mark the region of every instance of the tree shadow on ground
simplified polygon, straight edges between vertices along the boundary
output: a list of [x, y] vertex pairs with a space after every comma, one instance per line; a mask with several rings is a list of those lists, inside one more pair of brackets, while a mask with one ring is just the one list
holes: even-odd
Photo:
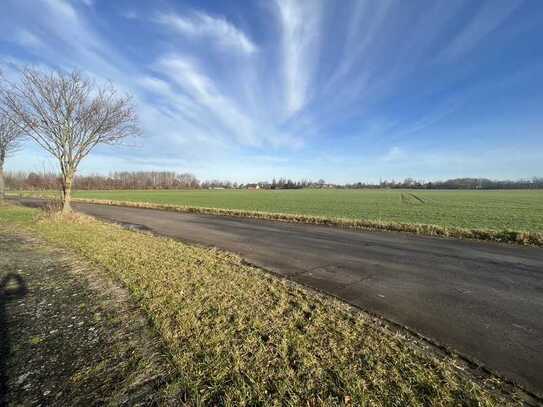
[[0, 406], [5, 405], [8, 389], [8, 384], [7, 363], [10, 350], [10, 343], [8, 323], [7, 306], [9, 302], [15, 301], [24, 298], [27, 292], [27, 288], [24, 279], [19, 275], [15, 273], [9, 273], [3, 277], [0, 283]]

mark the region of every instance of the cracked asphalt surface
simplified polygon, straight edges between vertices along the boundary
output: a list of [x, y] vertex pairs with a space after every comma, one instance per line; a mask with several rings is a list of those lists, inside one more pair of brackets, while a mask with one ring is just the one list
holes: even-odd
[[[435, 238], [392, 232], [351, 231], [328, 227], [248, 219], [178, 213], [156, 210], [84, 204], [75, 204], [76, 210], [105, 220], [142, 226], [156, 233], [191, 243], [213, 246], [238, 253], [249, 262], [292, 280], [331, 294], [365, 310], [404, 326], [476, 362], [538, 395], [543, 396], [543, 249], [495, 243]], [[36, 205], [36, 200], [26, 199], [23, 203]]]

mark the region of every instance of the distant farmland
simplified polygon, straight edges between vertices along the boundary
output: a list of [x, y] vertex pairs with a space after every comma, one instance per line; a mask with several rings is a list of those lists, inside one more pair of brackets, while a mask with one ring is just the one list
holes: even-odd
[[253, 211], [353, 219], [363, 219], [380, 221], [437, 225], [445, 227], [451, 227], [538, 232], [543, 232], [543, 190], [470, 191], [376, 190], [319, 190], [306, 189], [302, 190], [251, 191], [245, 190], [182, 190], [136, 191], [79, 191], [74, 195], [79, 198], [125, 201]]

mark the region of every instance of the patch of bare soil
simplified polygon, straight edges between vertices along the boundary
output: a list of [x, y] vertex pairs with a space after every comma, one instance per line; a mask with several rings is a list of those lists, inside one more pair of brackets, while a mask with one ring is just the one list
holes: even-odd
[[3, 234], [0, 230], [0, 405], [86, 405], [178, 405], [173, 385], [174, 375], [170, 363], [148, 323], [135, 304], [131, 303], [127, 292], [105, 278], [102, 271], [63, 252], [46, 247], [39, 242], [19, 235]]

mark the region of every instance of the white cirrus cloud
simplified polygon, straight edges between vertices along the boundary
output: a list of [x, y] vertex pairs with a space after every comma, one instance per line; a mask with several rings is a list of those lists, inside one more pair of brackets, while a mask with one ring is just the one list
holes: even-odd
[[15, 35], [15, 41], [21, 45], [26, 48], [40, 48], [44, 45], [42, 41], [38, 36], [31, 32], [27, 30], [22, 29], [17, 31]]
[[406, 160], [408, 157], [407, 153], [402, 149], [397, 146], [393, 146], [383, 157], [382, 155], [382, 161], [387, 162], [397, 162]]
[[73, 20], [77, 20], [78, 18], [77, 14], [71, 4], [62, 0], [44, 0], [44, 3], [57, 14], [69, 19]]
[[181, 55], [167, 55], [159, 60], [157, 64], [157, 69], [171, 81], [180, 87], [187, 94], [200, 106], [206, 108], [211, 115], [215, 118], [222, 129], [235, 137], [239, 143], [246, 145], [258, 145], [259, 141], [256, 137], [256, 133], [251, 119], [242, 112], [237, 104], [221, 92], [210, 78], [202, 72], [194, 60]]
[[222, 17], [214, 17], [201, 12], [194, 12], [187, 15], [183, 16], [172, 13], [160, 14], [156, 19], [157, 22], [166, 26], [171, 30], [187, 36], [209, 38], [216, 42], [224, 48], [237, 50], [247, 54], [251, 54], [257, 51], [258, 47], [249, 38], [246, 34]]
[[454, 58], [467, 53], [476, 48], [485, 37], [495, 30], [509, 18], [514, 11], [522, 4], [523, 0], [498, 0], [485, 3], [474, 17], [442, 52], [441, 56], [445, 58]]
[[284, 69], [287, 114], [291, 115], [302, 109], [310, 96], [311, 79], [318, 56], [322, 5], [319, 1], [277, 0], [279, 22], [282, 35], [282, 49]]

